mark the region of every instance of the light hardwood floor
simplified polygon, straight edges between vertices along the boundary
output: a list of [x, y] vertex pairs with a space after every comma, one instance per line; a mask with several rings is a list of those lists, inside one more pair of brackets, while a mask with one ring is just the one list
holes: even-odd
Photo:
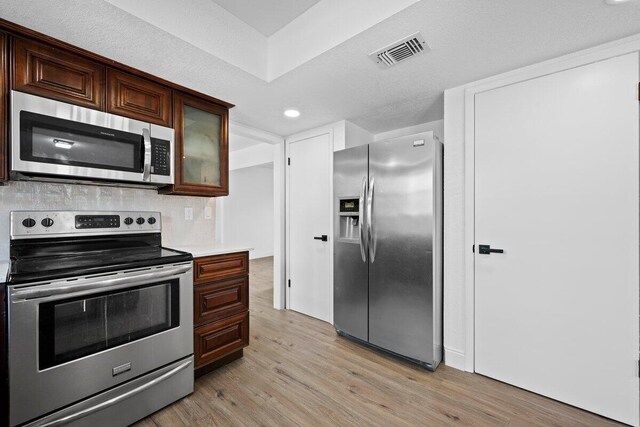
[[250, 319], [251, 323], [250, 346], [246, 348], [244, 358], [196, 380], [193, 394], [141, 421], [137, 426], [178, 426], [183, 425], [216, 426], [331, 426], [337, 425], [374, 426], [424, 426], [453, 424], [470, 425], [551, 425], [555, 426], [600, 425], [618, 425], [612, 421], [482, 376], [463, 372], [442, 365], [433, 373], [355, 344], [337, 335], [331, 325], [291, 311], [277, 311], [272, 308], [272, 258], [264, 258], [250, 262]]

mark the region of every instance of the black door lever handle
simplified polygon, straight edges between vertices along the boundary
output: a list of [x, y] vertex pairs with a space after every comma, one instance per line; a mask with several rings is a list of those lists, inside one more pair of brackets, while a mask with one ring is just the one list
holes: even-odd
[[328, 236], [326, 235], [322, 235], [320, 236], [314, 236], [315, 241], [316, 240], [320, 240], [324, 242], [328, 241]]
[[500, 253], [504, 253], [504, 250], [502, 249], [493, 249], [489, 246], [491, 245], [479, 245], [478, 248], [479, 250], [479, 254], [483, 254]]

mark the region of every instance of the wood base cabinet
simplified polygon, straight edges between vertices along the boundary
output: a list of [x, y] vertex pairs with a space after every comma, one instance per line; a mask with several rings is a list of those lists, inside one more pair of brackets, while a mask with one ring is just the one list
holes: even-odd
[[243, 350], [249, 343], [249, 277], [248, 252], [194, 258], [194, 344], [195, 376], [199, 376], [241, 357]]

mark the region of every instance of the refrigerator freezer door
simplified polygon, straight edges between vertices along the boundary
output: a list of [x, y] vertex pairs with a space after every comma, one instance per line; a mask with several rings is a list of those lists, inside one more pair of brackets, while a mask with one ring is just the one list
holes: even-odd
[[[334, 152], [334, 241], [334, 325], [337, 330], [362, 340], [368, 340], [368, 266], [366, 256], [366, 221], [364, 217], [368, 174], [368, 145]], [[357, 199], [358, 208], [340, 215], [341, 201], [351, 201], [355, 203]]]
[[373, 190], [370, 194], [371, 228], [370, 254], [374, 255], [369, 267], [369, 342], [374, 345], [430, 365], [438, 363], [440, 359], [434, 348], [434, 292], [433, 283], [434, 219], [434, 187], [435, 141], [430, 138], [416, 145], [411, 137], [370, 144], [370, 185], [374, 181]]

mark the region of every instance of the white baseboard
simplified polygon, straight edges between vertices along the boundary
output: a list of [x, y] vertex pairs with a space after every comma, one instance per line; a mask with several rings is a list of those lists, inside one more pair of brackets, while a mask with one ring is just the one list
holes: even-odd
[[465, 354], [457, 350], [450, 349], [445, 346], [444, 357], [444, 362], [447, 366], [464, 371], [465, 369]]

